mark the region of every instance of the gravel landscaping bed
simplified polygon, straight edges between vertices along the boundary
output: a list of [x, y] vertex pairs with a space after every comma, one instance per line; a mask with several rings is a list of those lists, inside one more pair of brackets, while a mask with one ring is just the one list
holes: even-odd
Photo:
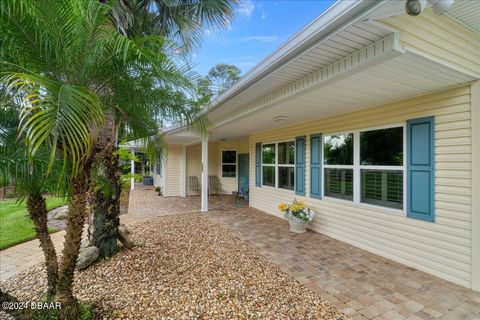
[[[267, 260], [244, 242], [235, 237], [229, 230], [202, 214], [187, 214], [183, 215], [157, 217], [130, 227], [132, 241], [141, 244], [130, 251], [124, 250], [111, 259], [106, 259], [76, 274], [75, 293], [79, 298], [92, 304], [100, 318], [113, 319], [117, 318], [144, 319], [172, 318], [177, 319], [226, 319], [235, 318], [266, 319], [346, 319], [335, 308]], [[21, 301], [35, 300], [45, 288], [46, 277], [41, 266], [37, 266], [28, 271], [0, 284], [0, 288], [14, 294]]]

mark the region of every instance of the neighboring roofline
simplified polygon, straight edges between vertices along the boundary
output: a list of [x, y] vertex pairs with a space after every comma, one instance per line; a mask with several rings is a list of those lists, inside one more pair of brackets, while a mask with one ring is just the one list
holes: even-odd
[[[248, 72], [243, 76], [232, 86], [214, 100], [209, 107], [201, 111], [198, 115], [205, 115], [216, 109], [226, 102], [239, 94], [276, 70], [302, 54], [309, 49], [317, 44], [324, 39], [365, 17], [369, 13], [387, 3], [390, 0], [365, 0], [361, 1], [337, 1], [319, 16], [291, 37], [282, 45], [257, 64]], [[161, 133], [170, 134], [187, 129], [186, 125], [177, 124], [167, 128], [163, 128]]]

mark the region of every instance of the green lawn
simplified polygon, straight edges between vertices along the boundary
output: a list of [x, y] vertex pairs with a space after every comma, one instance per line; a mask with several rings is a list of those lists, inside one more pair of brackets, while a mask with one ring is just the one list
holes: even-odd
[[[2, 250], [12, 246], [35, 238], [35, 232], [33, 223], [28, 215], [25, 202], [18, 204], [13, 200], [0, 200], [0, 250]], [[66, 201], [62, 198], [47, 198], [47, 206], [48, 210], [64, 205]], [[50, 233], [57, 231], [55, 228], [49, 228]]]

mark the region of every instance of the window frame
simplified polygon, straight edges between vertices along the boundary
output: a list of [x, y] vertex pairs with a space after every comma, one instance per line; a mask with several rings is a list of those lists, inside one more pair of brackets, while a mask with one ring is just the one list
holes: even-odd
[[[406, 181], [407, 167], [406, 163], [407, 159], [407, 151], [406, 122], [400, 122], [391, 124], [336, 132], [328, 132], [323, 134], [321, 147], [322, 149], [322, 157], [321, 161], [322, 165], [322, 173], [321, 177], [322, 191], [322, 197], [329, 200], [355, 204], [369, 207], [378, 208], [396, 213], [401, 213], [406, 214], [407, 207], [406, 198], [407, 185]], [[402, 166], [368, 165], [360, 165], [360, 132], [393, 128], [397, 128], [401, 126], [403, 133], [403, 157]], [[382, 170], [401, 171], [403, 175], [403, 200], [402, 209], [399, 209], [367, 203], [361, 201], [361, 169], [374, 170]], [[333, 135], [344, 134], [348, 134], [352, 132], [354, 141], [353, 146], [353, 165], [328, 165], [324, 164], [324, 137]], [[325, 174], [323, 173], [325, 168], [342, 169], [353, 169], [353, 199], [352, 201], [325, 195]]]
[[155, 173], [161, 177], [162, 177], [163, 165], [162, 160], [163, 162], [163, 156], [158, 156], [156, 165], [155, 166]]
[[[220, 156], [221, 158], [221, 178], [224, 179], [237, 179], [238, 175], [238, 153], [236, 149], [224, 149], [226, 150], [221, 150]], [[224, 177], [223, 174], [223, 165], [235, 165], [235, 176], [233, 177]], [[224, 163], [223, 160], [223, 152], [235, 152], [235, 163]]]
[[[261, 185], [262, 187], [278, 189], [288, 192], [295, 193], [296, 182], [294, 177], [294, 184], [292, 190], [278, 187], [279, 177], [279, 167], [294, 167], [294, 176], [295, 174], [295, 170], [296, 148], [296, 139], [286, 139], [288, 140], [283, 140], [272, 142], [262, 142], [261, 147], [262, 156], [261, 159]], [[293, 142], [294, 148], [294, 164], [278, 164], [278, 144], [285, 143], [289, 142]], [[263, 145], [271, 145], [275, 145], [275, 164], [263, 164]], [[274, 167], [275, 175], [275, 187], [263, 184], [263, 167], [265, 166]]]

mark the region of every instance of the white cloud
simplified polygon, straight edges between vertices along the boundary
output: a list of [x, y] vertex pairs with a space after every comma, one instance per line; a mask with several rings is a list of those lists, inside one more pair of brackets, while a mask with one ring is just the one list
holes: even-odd
[[262, 43], [270, 43], [274, 42], [278, 40], [278, 36], [276, 35], [266, 36], [257, 35], [253, 36], [249, 36], [237, 38], [237, 41], [241, 42], [245, 42], [256, 41]]
[[237, 62], [233, 64], [239, 67], [244, 67], [249, 68], [253, 67], [256, 63], [254, 62]]
[[250, 17], [252, 14], [255, 8], [255, 7], [254, 3], [250, 0], [241, 0], [236, 10], [236, 12], [243, 16], [248, 17]]

